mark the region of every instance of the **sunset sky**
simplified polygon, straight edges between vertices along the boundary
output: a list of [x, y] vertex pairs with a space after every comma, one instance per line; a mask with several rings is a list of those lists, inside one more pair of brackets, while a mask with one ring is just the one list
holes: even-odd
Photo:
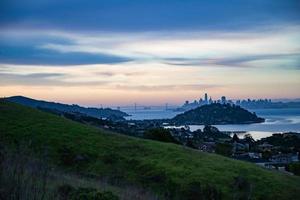
[[179, 104], [186, 100], [198, 99], [207, 91], [214, 99], [224, 95], [231, 99], [246, 98], [300, 98], [300, 0], [209, 0], [205, 1], [193, 0], [109, 0], [105, 1], [61, 0], [0, 0], [0, 96], [21, 95], [39, 99], [96, 106], [100, 104], [107, 105], [128, 105], [136, 102], [140, 104], [157, 105], [166, 103]]

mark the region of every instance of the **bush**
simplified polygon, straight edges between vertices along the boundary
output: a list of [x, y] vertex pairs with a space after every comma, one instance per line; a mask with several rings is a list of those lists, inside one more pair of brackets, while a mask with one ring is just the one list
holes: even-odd
[[12, 150], [4, 147], [0, 149], [0, 199], [7, 200], [32, 199], [55, 199], [55, 193], [48, 188], [50, 177], [49, 179], [50, 168], [48, 165], [46, 160], [47, 156], [44, 154], [38, 155], [40, 156], [33, 157], [30, 149], [25, 145], [17, 145], [16, 150]]
[[287, 170], [291, 172], [295, 175], [300, 176], [300, 162], [296, 162], [298, 163], [293, 163], [288, 165], [287, 168]]
[[241, 176], [239, 176], [234, 178], [233, 187], [234, 191], [233, 196], [234, 194], [233, 199], [239, 200], [250, 199], [251, 199], [252, 195], [252, 190], [253, 188], [251, 184], [248, 180]]
[[69, 148], [65, 146], [61, 147], [58, 151], [59, 157], [59, 159], [62, 165], [67, 166], [71, 166], [75, 164], [75, 153]]
[[232, 146], [231, 144], [223, 143], [217, 143], [216, 145], [215, 152], [218, 154], [225, 156], [231, 156], [232, 154]]
[[75, 188], [69, 185], [63, 185], [58, 188], [58, 192], [60, 197], [60, 200], [118, 200], [119, 198], [111, 192], [109, 191], [105, 191], [101, 192], [93, 188], [82, 188], [84, 187]]
[[60, 163], [65, 166], [71, 166], [80, 164], [84, 164], [88, 162], [89, 162], [90, 158], [91, 157], [85, 154], [77, 154], [70, 148], [66, 146], [62, 146], [58, 151]]
[[179, 142], [173, 137], [168, 129], [160, 128], [152, 128], [154, 129], [150, 129], [145, 132], [144, 135], [145, 138], [159, 141], [172, 143], [179, 144], [181, 143]]
[[204, 185], [203, 187], [199, 181], [193, 181], [188, 184], [186, 188], [184, 188], [184, 189], [180, 195], [182, 197], [179, 199], [194, 200], [217, 200], [221, 199], [221, 193], [216, 187], [209, 185]]
[[192, 140], [188, 140], [186, 143], [186, 146], [194, 149], [198, 149], [194, 144]]

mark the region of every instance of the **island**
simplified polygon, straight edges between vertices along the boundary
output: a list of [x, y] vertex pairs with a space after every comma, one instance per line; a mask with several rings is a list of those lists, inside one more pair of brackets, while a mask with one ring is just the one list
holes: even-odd
[[254, 113], [252, 113], [245, 109], [233, 104], [227, 104], [213, 103], [208, 105], [204, 105], [177, 115], [171, 120], [174, 124], [179, 125], [205, 125], [209, 124], [211, 125], [232, 124], [243, 124], [260, 123], [266, 120], [260, 117], [259, 117]]

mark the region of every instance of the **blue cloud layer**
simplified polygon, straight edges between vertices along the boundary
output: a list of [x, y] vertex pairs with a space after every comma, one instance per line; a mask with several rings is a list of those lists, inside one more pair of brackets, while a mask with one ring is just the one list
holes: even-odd
[[126, 62], [131, 59], [126, 58], [109, 55], [101, 54], [75, 53], [77, 52], [63, 53], [51, 50], [37, 48], [33, 46], [8, 45], [0, 44], [0, 63], [15, 64], [21, 64], [44, 65], [72, 65], [95, 64], [99, 64], [99, 63], [103, 64], [107, 63], [111, 64], [115, 63]]
[[94, 1], [74, 0], [66, 0], [62, 1], [54, 0], [2, 0], [0, 7], [0, 26], [7, 26], [44, 27], [67, 29], [116, 30], [121, 31], [136, 30], [161, 30], [180, 29], [184, 28], [189, 29], [218, 29], [247, 28], [259, 25], [285, 23], [300, 23], [300, 2], [297, 0], [210, 0], [203, 1], [195, 0], [189, 0], [185, 1], [179, 0], [103, 0]]
[[[257, 61], [272, 60], [285, 60], [285, 64], [280, 64], [280, 67], [284, 67], [286, 69], [295, 69], [299, 70], [300, 68], [300, 53], [282, 53], [280, 54], [265, 54], [259, 55], [237, 56], [233, 56], [229, 58], [217, 59], [196, 59], [174, 58], [169, 58], [164, 61], [167, 64], [171, 65], [184, 66], [208, 65], [222, 66], [233, 67], [237, 67], [250, 68], [254, 66], [246, 63]], [[273, 62], [273, 67], [275, 67], [279, 65]]]
[[[300, 24], [300, 0], [208, 0], [204, 1], [194, 0], [104, 0], [93, 1], [75, 0], [1, 0], [0, 4], [0, 63], [50, 65], [71, 65], [126, 62], [137, 58], [105, 52], [86, 52], [75, 51], [66, 53], [53, 49], [37, 48], [47, 44], [72, 45], [74, 40], [63, 37], [52, 37], [46, 34], [36, 35], [29, 37], [2, 37], [1, 29], [24, 30], [57, 30], [73, 33], [104, 31], [111, 33], [138, 32], [144, 32], [151, 31], [158, 32], [179, 30], [185, 32], [193, 31], [206, 32], [233, 32], [237, 29], [249, 29], [255, 32], [255, 28], [263, 26], [266, 30], [273, 25]], [[224, 65], [235, 65], [252, 60], [261, 60], [265, 57], [237, 55], [233, 55], [234, 59], [227, 59], [215, 64]], [[172, 64], [183, 65], [188, 65], [206, 62], [191, 59], [183, 62], [170, 59]]]

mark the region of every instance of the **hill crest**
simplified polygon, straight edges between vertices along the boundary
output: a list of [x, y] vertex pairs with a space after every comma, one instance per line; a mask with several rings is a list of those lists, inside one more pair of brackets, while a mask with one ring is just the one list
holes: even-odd
[[117, 117], [123, 119], [121, 118], [125, 117], [129, 115], [127, 113], [109, 108], [105, 108], [85, 107], [74, 104], [71, 105], [67, 104], [52, 102], [50, 102], [42, 100], [38, 100], [22, 96], [14, 96], [5, 98], [8, 101], [35, 108], [39, 108], [57, 110], [63, 112], [71, 113], [76, 112], [87, 115], [88, 116], [99, 118], [104, 118]]

